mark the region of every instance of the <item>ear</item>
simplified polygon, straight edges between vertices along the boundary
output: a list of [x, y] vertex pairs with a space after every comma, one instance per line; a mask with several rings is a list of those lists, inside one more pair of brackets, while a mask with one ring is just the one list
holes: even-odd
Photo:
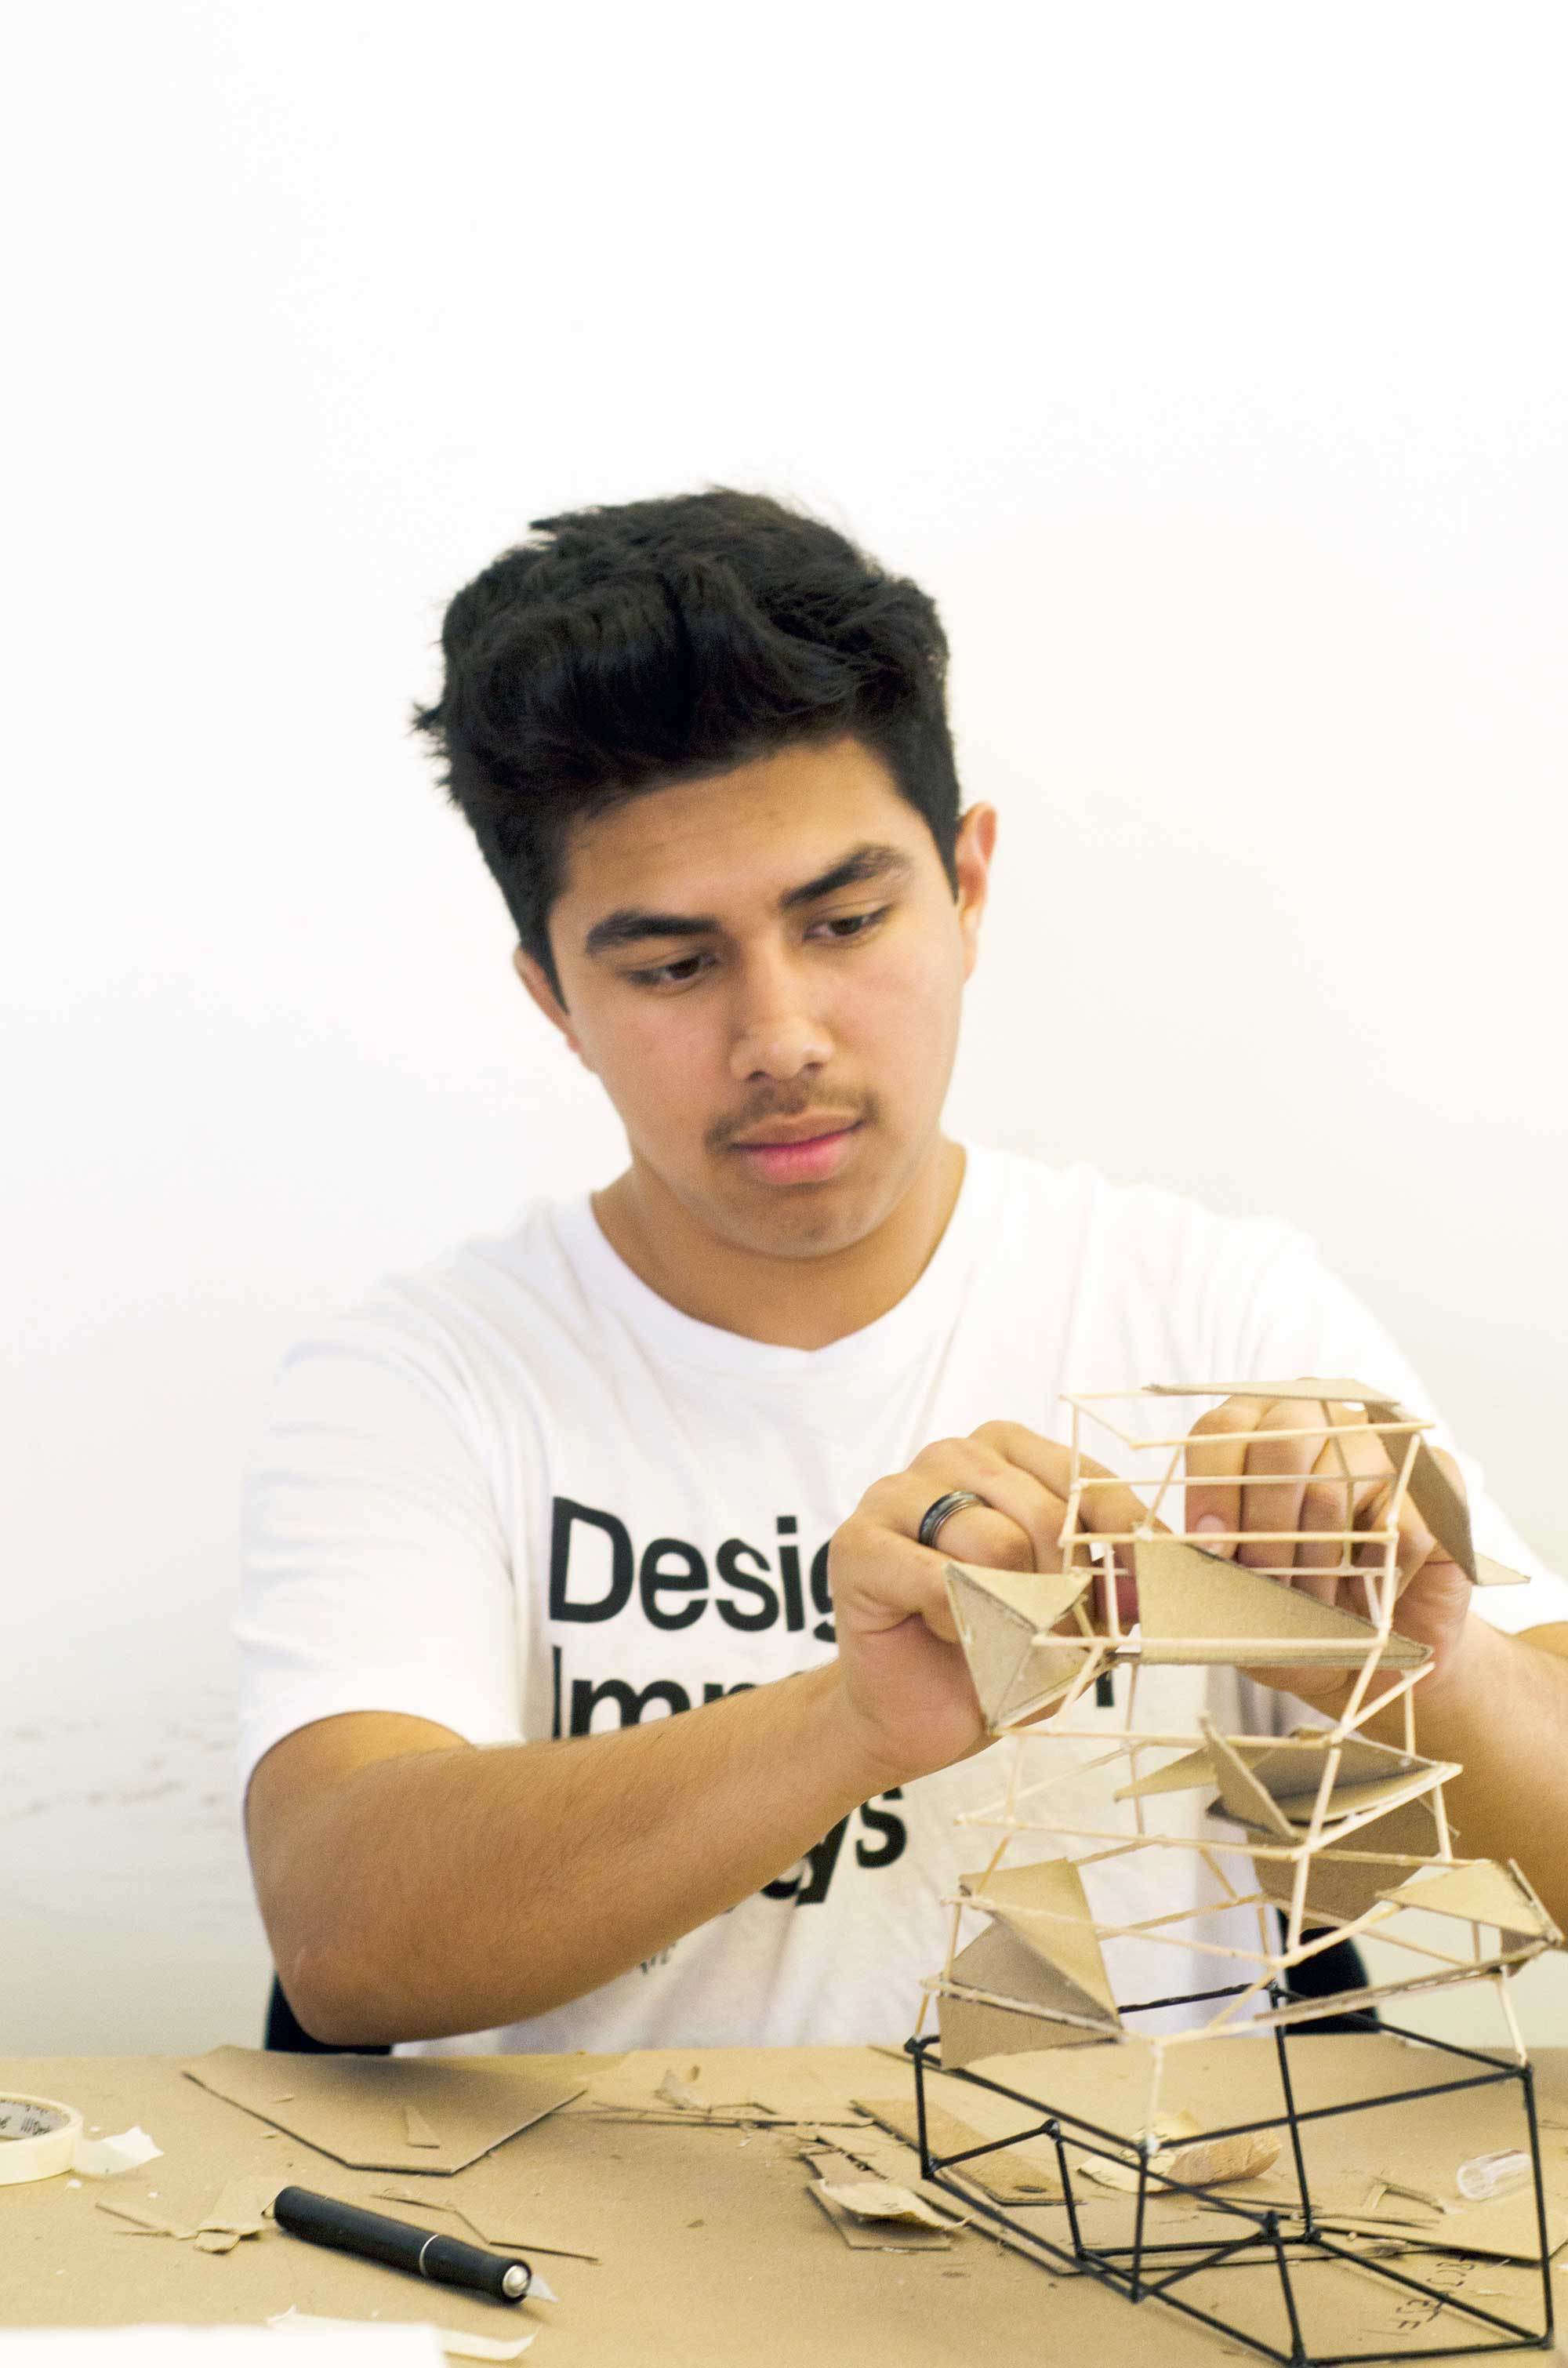
[[971, 975], [977, 959], [980, 925], [986, 903], [990, 867], [995, 845], [997, 819], [994, 808], [982, 803], [967, 810], [960, 819], [955, 844], [954, 860], [958, 881], [957, 906], [964, 951], [964, 977]]
[[592, 1068], [574, 1032], [569, 1014], [541, 964], [519, 945], [513, 951], [513, 964], [531, 1000], [563, 1040], [566, 1045], [587, 1067]]

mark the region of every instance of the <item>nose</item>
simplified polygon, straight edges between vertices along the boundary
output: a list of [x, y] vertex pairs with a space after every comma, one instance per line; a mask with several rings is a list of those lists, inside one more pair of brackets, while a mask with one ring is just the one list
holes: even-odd
[[829, 1061], [835, 1046], [824, 1024], [810, 1007], [803, 983], [787, 962], [762, 966], [750, 973], [745, 980], [730, 1060], [731, 1076], [741, 1084], [759, 1077], [786, 1082]]

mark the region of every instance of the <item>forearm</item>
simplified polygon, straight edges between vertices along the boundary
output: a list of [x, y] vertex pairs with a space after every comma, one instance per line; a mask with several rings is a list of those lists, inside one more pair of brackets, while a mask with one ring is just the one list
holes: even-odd
[[[1418, 1682], [1414, 1694], [1416, 1745], [1425, 1756], [1460, 1762], [1464, 1772], [1444, 1789], [1458, 1855], [1517, 1860], [1554, 1919], [1568, 1930], [1568, 1661], [1562, 1653], [1497, 1631], [1472, 1614], [1466, 1624], [1464, 1645], [1445, 1675]], [[1373, 1721], [1367, 1731], [1385, 1742], [1403, 1743], [1403, 1720], [1397, 1710]]]
[[418, 1751], [364, 1766], [309, 1803], [287, 1831], [287, 1907], [272, 1934], [286, 1989], [307, 2029], [340, 2045], [437, 2036], [526, 2020], [609, 1981], [771, 1881], [886, 1780], [865, 1757], [845, 1715], [836, 1665], [725, 1698], [691, 1713], [600, 1736], [491, 1748]]

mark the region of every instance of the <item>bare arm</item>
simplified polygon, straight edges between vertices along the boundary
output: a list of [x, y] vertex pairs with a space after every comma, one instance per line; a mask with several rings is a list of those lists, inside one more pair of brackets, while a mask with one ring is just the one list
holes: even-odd
[[249, 1792], [247, 1816], [258, 1894], [286, 1992], [307, 2030], [332, 2044], [351, 2044], [443, 2035], [528, 2019], [611, 1978], [775, 1878], [882, 1782], [854, 1746], [832, 1668], [726, 1698], [689, 1713], [601, 1736], [476, 1749], [436, 1725], [381, 1713], [323, 1720], [286, 1738], [261, 1761]]
[[[1414, 1702], [1417, 1748], [1426, 1756], [1462, 1762], [1463, 1773], [1445, 1789], [1458, 1851], [1461, 1856], [1516, 1859], [1555, 1921], [1568, 1930], [1568, 1626], [1554, 1625], [1516, 1635], [1501, 1633], [1472, 1613], [1449, 1665], [1415, 1688]], [[1395, 1745], [1403, 1741], [1403, 1722], [1395, 1712], [1372, 1722], [1368, 1731]]]

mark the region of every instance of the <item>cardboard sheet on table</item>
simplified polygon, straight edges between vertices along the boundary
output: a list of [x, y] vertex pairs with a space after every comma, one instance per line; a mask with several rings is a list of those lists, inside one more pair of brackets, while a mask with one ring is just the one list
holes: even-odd
[[[453, 2174], [583, 2092], [585, 2078], [572, 2057], [509, 2055], [441, 2058], [298, 2057], [228, 2046], [181, 2066], [186, 2076], [212, 2093], [351, 2168]], [[424, 2136], [410, 2142], [408, 2109], [413, 2109], [415, 2129], [435, 2134], [437, 2146]]]
[[[786, 2124], [851, 2122], [860, 2118], [849, 2100], [858, 2088], [886, 2085], [890, 2058], [870, 2046], [799, 2050], [672, 2048], [628, 2053], [613, 2069], [595, 2078], [574, 2111], [621, 2114], [694, 2126], [773, 2122]], [[676, 2084], [699, 2099], [698, 2108], [675, 2106], [657, 2092], [672, 2072]]]

